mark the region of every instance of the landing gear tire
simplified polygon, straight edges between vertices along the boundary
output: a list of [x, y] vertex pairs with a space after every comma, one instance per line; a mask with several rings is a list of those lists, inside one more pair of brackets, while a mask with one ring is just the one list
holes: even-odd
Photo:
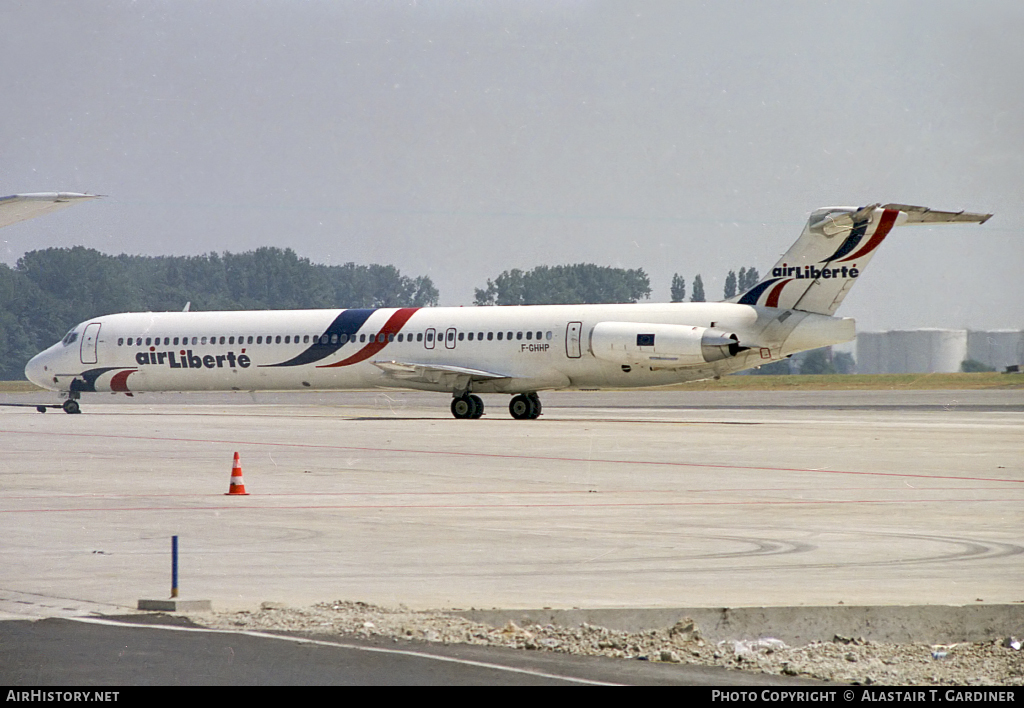
[[81, 413], [79, 404], [77, 400], [71, 399], [67, 399], [63, 404], [63, 410], [68, 414], [77, 414]]
[[458, 419], [478, 419], [483, 415], [484, 409], [484, 405], [481, 399], [475, 395], [464, 395], [464, 396], [453, 398], [451, 405], [451, 411], [454, 417]]
[[542, 407], [539, 398], [535, 392], [528, 394], [521, 394], [513, 397], [509, 405], [509, 411], [512, 417], [518, 420], [535, 419], [541, 415]]
[[536, 392], [532, 392], [525, 395], [530, 399], [530, 400], [534, 407], [531, 417], [534, 419], [539, 418], [542, 413], [542, 404], [538, 394]]

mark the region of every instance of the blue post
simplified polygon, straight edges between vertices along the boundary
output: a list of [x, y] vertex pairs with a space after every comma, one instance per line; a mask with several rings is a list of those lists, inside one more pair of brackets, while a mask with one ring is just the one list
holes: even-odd
[[171, 597], [174, 598], [178, 597], [178, 536], [172, 536], [172, 580]]

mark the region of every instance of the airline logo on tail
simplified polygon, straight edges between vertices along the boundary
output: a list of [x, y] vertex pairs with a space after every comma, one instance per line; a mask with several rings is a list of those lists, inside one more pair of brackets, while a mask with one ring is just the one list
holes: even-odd
[[[877, 249], [895, 225], [901, 213], [900, 209], [871, 206], [856, 210], [852, 209], [820, 210], [812, 215], [801, 237], [770, 272], [770, 276], [736, 299], [739, 304], [800, 309], [831, 315]], [[847, 229], [850, 231], [837, 247], [826, 250], [829, 239]], [[789, 287], [793, 282], [799, 285]], [[820, 257], [830, 251], [830, 255]]]

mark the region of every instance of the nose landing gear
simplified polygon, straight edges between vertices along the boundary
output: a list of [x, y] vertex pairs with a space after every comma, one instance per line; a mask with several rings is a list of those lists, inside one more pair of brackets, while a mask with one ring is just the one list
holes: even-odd
[[68, 397], [64, 402], [62, 407], [66, 414], [81, 414], [80, 406], [78, 402], [80, 395], [76, 390], [68, 393]]

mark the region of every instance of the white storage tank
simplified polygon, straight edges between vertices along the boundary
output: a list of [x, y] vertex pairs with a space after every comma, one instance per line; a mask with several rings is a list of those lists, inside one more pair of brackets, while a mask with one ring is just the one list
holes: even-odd
[[967, 357], [967, 330], [921, 329], [917, 330], [898, 330], [883, 332], [861, 332], [857, 338], [857, 373], [873, 374], [898, 373], [948, 373], [960, 371], [961, 364]]
[[968, 332], [967, 358], [978, 361], [999, 371], [1004, 371], [1008, 366], [1024, 364], [1024, 331], [1016, 330], [994, 330], [992, 331], [972, 331]]

